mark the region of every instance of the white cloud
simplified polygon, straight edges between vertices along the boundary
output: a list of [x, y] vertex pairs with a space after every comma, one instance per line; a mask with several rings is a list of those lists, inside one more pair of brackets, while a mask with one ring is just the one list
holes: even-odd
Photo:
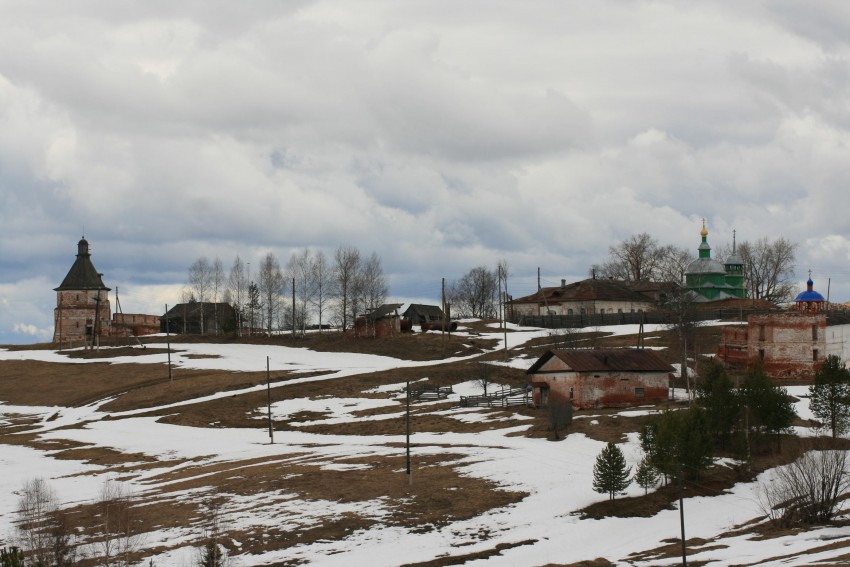
[[[76, 240], [84, 231], [94, 246], [95, 262], [108, 281], [179, 288], [193, 259], [202, 254], [230, 263], [237, 253], [250, 262], [269, 249], [285, 260], [293, 250], [308, 246], [331, 251], [341, 243], [380, 253], [402, 296], [422, 295], [413, 282], [436, 282], [505, 256], [531, 287], [538, 266], [553, 279], [583, 277], [619, 239], [647, 230], [662, 242], [696, 248], [700, 218], [707, 218], [713, 246], [722, 245], [737, 227], [739, 239], [784, 236], [801, 244], [798, 261], [838, 277], [847, 257], [843, 248], [824, 244], [849, 232], [841, 206], [848, 174], [848, 72], [847, 11], [838, 0], [803, 9], [790, 2], [683, 4], [607, 1], [584, 4], [545, 2], [533, 9], [514, 3], [369, 1], [352, 6], [335, 1], [285, 3], [259, 2], [236, 9], [224, 2], [103, 6], [54, 3], [48, 11], [19, 4], [5, 7], [0, 29], [0, 247], [0, 282], [21, 291], [20, 283], [43, 277], [37, 317], [0, 320], [7, 330], [17, 320], [43, 329], [50, 319], [52, 291], [72, 262]], [[834, 293], [850, 295], [850, 285], [839, 282]]]

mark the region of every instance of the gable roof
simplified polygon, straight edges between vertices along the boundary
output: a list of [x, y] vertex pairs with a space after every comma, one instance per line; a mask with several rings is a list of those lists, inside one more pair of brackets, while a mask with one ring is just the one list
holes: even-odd
[[576, 372], [615, 372], [619, 371], [642, 372], [674, 372], [674, 368], [654, 351], [639, 349], [595, 349], [591, 350], [549, 350], [528, 369], [527, 374], [534, 374], [553, 357], [557, 357], [572, 370]]
[[435, 317], [439, 319], [443, 319], [443, 312], [441, 308], [437, 306], [421, 304], [410, 304], [403, 314], [404, 318], [409, 318], [413, 315], [415, 315], [426, 318], [431, 317]]
[[[535, 293], [524, 297], [512, 300], [511, 303], [522, 303], [557, 304], [564, 301], [627, 301], [648, 303], [652, 302], [652, 298], [633, 290], [630, 283], [618, 280], [590, 278], [577, 282], [556, 287], [542, 288]], [[648, 286], [654, 290], [658, 286]], [[649, 287], [641, 284], [641, 288]]]
[[366, 313], [365, 318], [370, 321], [374, 321], [393, 316], [398, 316], [397, 311], [403, 304], [384, 304]]
[[220, 313], [223, 317], [231, 316], [231, 312], [235, 313], [235, 311], [229, 303], [223, 302], [213, 303], [215, 302], [205, 302], [189, 301], [191, 302], [180, 303], [172, 306], [160, 319], [182, 319], [183, 317], [190, 318], [200, 317], [200, 312], [203, 307], [204, 316], [213, 314], [217, 310], [221, 310]]
[[60, 286], [53, 291], [78, 290], [102, 290], [109, 291], [110, 289], [103, 284], [102, 277], [92, 263], [87, 241], [83, 238], [78, 243], [78, 253], [75, 261]]

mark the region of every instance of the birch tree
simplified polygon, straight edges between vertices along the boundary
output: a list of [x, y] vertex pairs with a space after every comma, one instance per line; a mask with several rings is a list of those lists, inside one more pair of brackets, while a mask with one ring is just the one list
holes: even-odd
[[374, 309], [385, 303], [388, 292], [388, 288], [387, 279], [383, 272], [382, 263], [380, 258], [375, 251], [363, 263], [361, 271], [359, 287], [361, 294], [364, 312]]
[[360, 251], [355, 247], [348, 247], [340, 246], [336, 251], [334, 256], [333, 279], [334, 294], [337, 299], [337, 308], [342, 330], [348, 329], [349, 321], [353, 322], [353, 315], [356, 315], [356, 307], [359, 283], [358, 278], [361, 264]]
[[257, 286], [265, 308], [264, 316], [267, 333], [271, 335], [276, 318], [280, 311], [280, 300], [285, 290], [285, 280], [279, 262], [273, 253], [269, 251], [260, 263]]
[[331, 272], [326, 255], [320, 250], [315, 255], [311, 265], [312, 279], [314, 286], [314, 292], [312, 300], [318, 320], [319, 332], [322, 332], [323, 318], [330, 291], [331, 282], [330, 278]]
[[237, 255], [230, 270], [227, 282], [228, 289], [231, 295], [232, 303], [237, 315], [237, 332], [241, 337], [243, 323], [242, 319], [244, 310], [247, 303], [248, 280], [245, 266], [241, 258]]
[[291, 279], [295, 284], [295, 295], [296, 299], [295, 312], [295, 320], [292, 322], [293, 328], [300, 327], [302, 332], [306, 332], [306, 329], [314, 286], [312, 278], [313, 274], [312, 267], [313, 258], [309, 249], [305, 249], [302, 253], [293, 253], [287, 266], [287, 270]]
[[216, 257], [213, 262], [211, 268], [211, 286], [212, 298], [214, 309], [214, 331], [217, 336], [220, 330], [220, 324], [218, 312], [218, 306], [220, 295], [224, 288], [224, 272], [223, 265], [219, 257]]
[[201, 256], [190, 266], [188, 274], [188, 283], [194, 297], [200, 304], [200, 326], [202, 335], [206, 334], [206, 324], [204, 318], [204, 304], [208, 299], [211, 287], [212, 275], [212, 267], [206, 256]]

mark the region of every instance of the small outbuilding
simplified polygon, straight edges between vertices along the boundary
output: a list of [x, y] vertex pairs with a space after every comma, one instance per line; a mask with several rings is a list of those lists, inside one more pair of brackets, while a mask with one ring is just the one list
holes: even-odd
[[178, 334], [218, 334], [222, 332], [230, 332], [236, 328], [236, 311], [229, 303], [218, 303], [190, 301], [192, 302], [177, 304], [160, 318], [160, 332]]
[[397, 335], [401, 333], [401, 318], [398, 311], [403, 304], [385, 304], [369, 311], [365, 314], [357, 317], [354, 322], [353, 333], [353, 337], [365, 337], [384, 338]]
[[444, 314], [441, 308], [437, 306], [420, 304], [410, 304], [402, 315], [403, 318], [411, 320], [413, 324], [418, 325], [442, 321], [444, 318]]
[[670, 381], [673, 376], [674, 368], [660, 356], [651, 350], [635, 349], [595, 349], [591, 350], [550, 350], [540, 357], [526, 372], [530, 377], [534, 404], [538, 406], [569, 402], [575, 409], [586, 409], [600, 407], [622, 407], [663, 401], [668, 399]]

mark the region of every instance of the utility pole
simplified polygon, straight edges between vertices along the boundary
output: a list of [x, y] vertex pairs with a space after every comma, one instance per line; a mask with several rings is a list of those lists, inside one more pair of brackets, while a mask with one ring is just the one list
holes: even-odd
[[269, 358], [267, 355], [267, 396], [268, 418], [268, 425], [270, 441], [271, 444], [274, 444], [273, 429], [273, 424], [271, 410], [270, 383], [270, 365]]
[[441, 306], [443, 314], [443, 323], [441, 326], [441, 341], [444, 348], [445, 346], [445, 331], [446, 327], [449, 323], [447, 320], [446, 307], [445, 284], [445, 279], [443, 276], [441, 287], [442, 292]]
[[95, 318], [93, 326], [93, 335], [90, 350], [95, 350], [95, 343], [96, 343], [99, 351], [99, 339], [98, 335], [99, 327], [99, 313], [100, 295], [102, 291], [98, 290], [95, 300], [96, 301]]
[[410, 382], [408, 378], [406, 389], [406, 465], [409, 485], [412, 486], [412, 472], [410, 450]]
[[497, 267], [497, 274], [498, 296], [499, 300], [498, 311], [500, 329], [504, 327], [503, 307], [504, 307], [503, 301], [502, 290], [502, 267], [500, 262]]
[[168, 316], [168, 306], [169, 305], [165, 304], [166, 329], [167, 345], [168, 372], [169, 382], [173, 382], [172, 367], [171, 360], [170, 337], [170, 319]]
[[292, 329], [291, 334], [293, 341], [295, 338], [295, 319], [296, 315], [295, 296], [295, 276], [292, 279], [292, 314], [291, 323]]
[[62, 311], [63, 295], [62, 291], [58, 291], [58, 325], [59, 347], [59, 351], [63, 350], [62, 349]]
[[682, 559], [682, 565], [686, 567], [687, 565], [686, 547], [685, 528], [683, 504], [683, 493], [684, 487], [683, 480], [682, 465], [680, 461], [678, 465], [679, 485], [679, 503], [680, 517], [681, 537]]

